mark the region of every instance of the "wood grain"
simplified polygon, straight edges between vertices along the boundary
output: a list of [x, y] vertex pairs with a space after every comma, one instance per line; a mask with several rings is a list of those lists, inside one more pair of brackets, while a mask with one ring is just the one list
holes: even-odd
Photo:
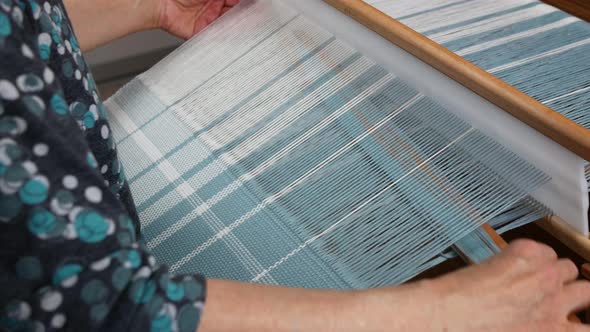
[[584, 159], [590, 161], [590, 131], [579, 125], [494, 76], [387, 15], [360, 0], [324, 0], [324, 1], [401, 48], [410, 53], [499, 107]]
[[586, 21], [590, 21], [590, 0], [541, 0], [544, 2], [558, 8], [562, 10], [578, 17]]

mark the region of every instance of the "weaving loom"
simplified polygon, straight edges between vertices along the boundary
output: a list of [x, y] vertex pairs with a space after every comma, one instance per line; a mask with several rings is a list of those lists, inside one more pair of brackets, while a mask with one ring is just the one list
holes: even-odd
[[[111, 118], [113, 132], [138, 209], [146, 246], [175, 273], [203, 273], [208, 277], [317, 288], [365, 288], [401, 283], [456, 254], [448, 248], [477, 263], [500, 250], [485, 223], [502, 232], [550, 215], [566, 221], [581, 237], [588, 236], [588, 186], [584, 172], [590, 153], [590, 98], [590, 26], [581, 20], [534, 0], [501, 0], [373, 1], [374, 5], [522, 91], [518, 91], [478, 68], [461, 77], [461, 63], [434, 43], [416, 37], [416, 33], [358, 0], [302, 1], [242, 0], [242, 3], [148, 71], [137, 77], [105, 103]], [[541, 43], [555, 32], [568, 38]]]

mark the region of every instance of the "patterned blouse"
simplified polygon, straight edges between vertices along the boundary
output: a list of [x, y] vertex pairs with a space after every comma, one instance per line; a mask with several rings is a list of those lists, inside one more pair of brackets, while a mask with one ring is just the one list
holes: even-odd
[[195, 331], [202, 311], [205, 291], [205, 280], [199, 276], [170, 276], [138, 242], [139, 226], [134, 206], [117, 153], [105, 111], [91, 74], [85, 62], [63, 4], [58, 0], [0, 0], [0, 330], [17, 331]]

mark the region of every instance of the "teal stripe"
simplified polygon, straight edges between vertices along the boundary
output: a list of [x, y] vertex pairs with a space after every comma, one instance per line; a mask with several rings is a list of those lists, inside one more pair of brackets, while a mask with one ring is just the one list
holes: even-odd
[[[586, 87], [590, 86], [590, 63], [587, 58], [590, 53], [590, 44], [534, 62], [519, 66], [495, 74], [496, 75], [523, 92], [538, 100], [543, 101], [558, 97]], [[590, 113], [589, 109], [590, 91], [586, 91], [550, 104], [554, 109], [583, 126], [590, 129]]]
[[[543, 59], [495, 74], [500, 78], [541, 102], [573, 92], [590, 84], [590, 63], [587, 59], [588, 48], [584, 46], [570, 50], [558, 55]], [[467, 55], [466, 59], [487, 70], [518, 60], [527, 58], [558, 47], [577, 42], [590, 37], [590, 24], [580, 21], [564, 27], [517, 40]], [[560, 10], [489, 31], [481, 32], [442, 44], [452, 51], [456, 51], [547, 25], [572, 16]], [[585, 106], [590, 95], [590, 90], [551, 104], [552, 108], [590, 130], [590, 114]], [[537, 1], [495, 13], [483, 12], [477, 17], [466, 17], [464, 21], [423, 32], [427, 36], [461, 28], [469, 24], [495, 18], [502, 19], [509, 18], [521, 11], [539, 9], [546, 4]], [[425, 10], [436, 19], [436, 7]], [[420, 30], [420, 22], [412, 28]], [[398, 19], [408, 18], [399, 16]]]
[[445, 31], [454, 29], [462, 27], [470, 24], [479, 22], [483, 20], [490, 19], [492, 18], [510, 14], [517, 11], [534, 7], [540, 4], [536, 2], [512, 8], [494, 13], [475, 17], [468, 18], [464, 21], [438, 28], [422, 32], [426, 36], [433, 34], [437, 34]]

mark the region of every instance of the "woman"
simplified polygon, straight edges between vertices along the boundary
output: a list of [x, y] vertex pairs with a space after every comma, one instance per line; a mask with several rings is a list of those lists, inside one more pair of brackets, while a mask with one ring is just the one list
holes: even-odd
[[196, 331], [205, 332], [224, 331], [590, 331], [590, 327], [567, 322], [566, 315], [590, 305], [590, 283], [575, 281], [578, 272], [572, 262], [558, 259], [549, 247], [529, 241], [517, 242], [489, 262], [438, 279], [397, 287], [360, 291], [334, 291], [291, 289], [205, 279], [199, 276], [172, 276], [136, 241], [139, 230], [137, 215], [114, 145], [105, 111], [82, 53], [133, 32], [154, 28], [162, 28], [182, 38], [189, 38], [236, 4], [239, 0], [0, 0], [0, 328], [11, 331]]

